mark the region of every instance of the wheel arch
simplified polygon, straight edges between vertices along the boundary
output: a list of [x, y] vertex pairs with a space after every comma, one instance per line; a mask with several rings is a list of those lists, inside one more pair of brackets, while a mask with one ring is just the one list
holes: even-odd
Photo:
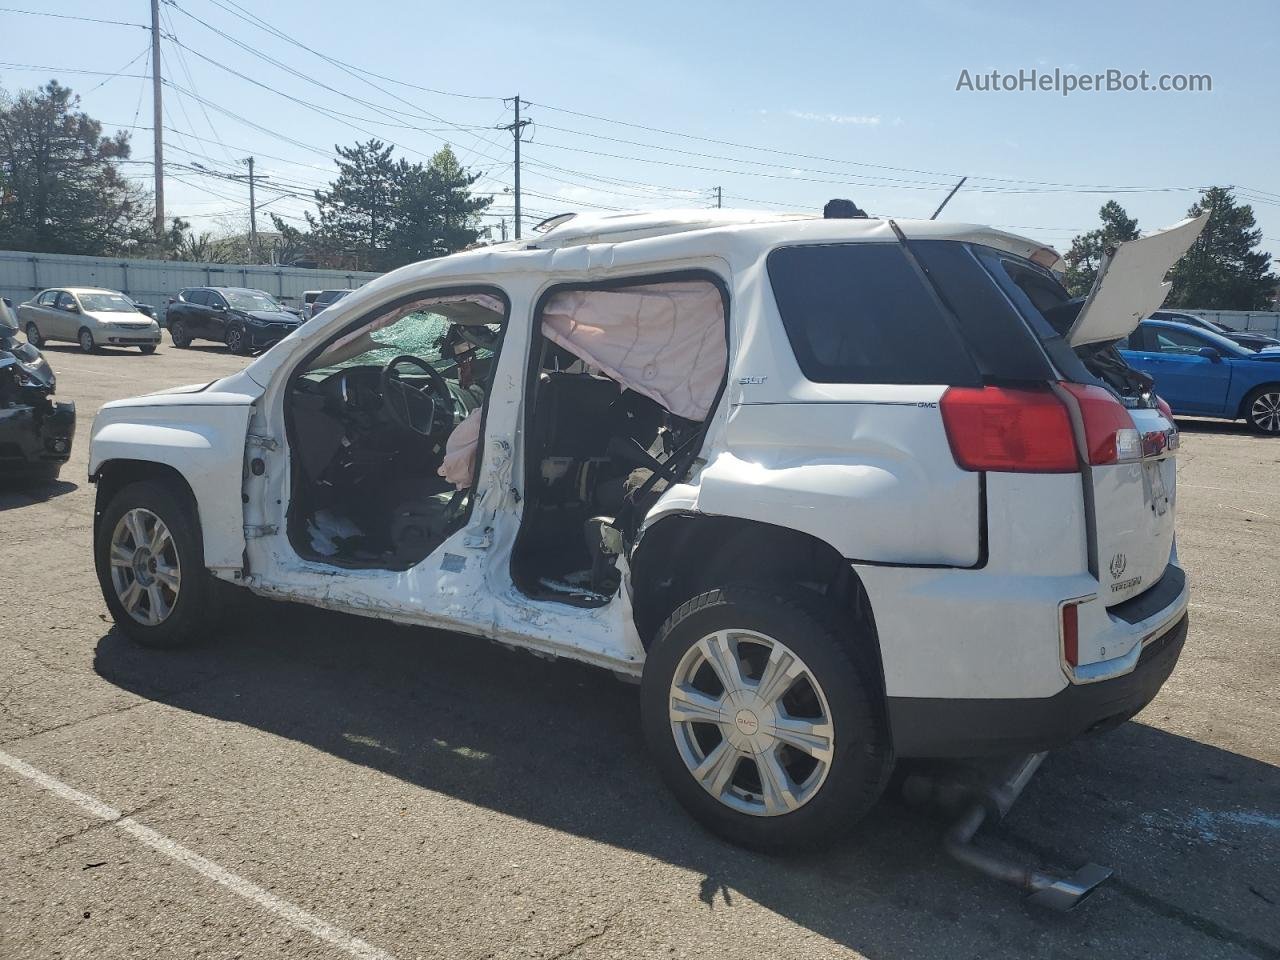
[[849, 562], [830, 543], [806, 533], [760, 521], [682, 511], [662, 517], [644, 530], [630, 557], [630, 581], [633, 618], [642, 643], [647, 650], [667, 616], [684, 602], [710, 589], [732, 583], [753, 582], [785, 588], [801, 588], [826, 597], [867, 628], [868, 653], [873, 654], [883, 693], [883, 673], [873, 611], [865, 588]]
[[146, 481], [160, 483], [173, 490], [191, 510], [199, 528], [200, 524], [199, 504], [191, 485], [180, 471], [171, 465], [155, 461], [119, 458], [102, 462], [88, 479], [96, 486], [95, 510], [94, 515], [96, 533], [98, 521], [111, 501], [120, 490], [132, 483]]
[[1237, 419], [1248, 420], [1250, 402], [1257, 394], [1271, 391], [1280, 392], [1280, 380], [1260, 383], [1247, 390], [1241, 398], [1237, 413]]

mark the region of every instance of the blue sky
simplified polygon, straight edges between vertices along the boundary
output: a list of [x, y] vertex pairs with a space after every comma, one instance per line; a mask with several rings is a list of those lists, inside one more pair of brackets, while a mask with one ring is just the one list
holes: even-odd
[[[972, 176], [944, 216], [1008, 226], [1065, 250], [1073, 234], [1096, 226], [1098, 206], [1114, 196], [1149, 230], [1179, 220], [1196, 195], [1192, 187], [1226, 183], [1245, 187], [1273, 256], [1280, 257], [1280, 137], [1273, 70], [1280, 55], [1280, 6], [1273, 2], [1040, 4], [1023, 2], [807, 3], [594, 3], [353, 4], [319, 0], [242, 4], [292, 39], [401, 83], [353, 76], [234, 16], [230, 0], [180, 0], [164, 7], [167, 27], [187, 49], [166, 40], [166, 74], [207, 102], [167, 89], [167, 161], [232, 171], [249, 152], [258, 156], [258, 172], [293, 191], [327, 180], [333, 145], [380, 135], [419, 160], [449, 141], [465, 162], [487, 173], [479, 188], [496, 193], [495, 210], [510, 210], [510, 136], [490, 128], [511, 118], [500, 98], [518, 94], [534, 103], [523, 183], [533, 216], [576, 208], [706, 205], [719, 185], [727, 205], [817, 209], [831, 196], [848, 196], [877, 215], [928, 216], [958, 175]], [[33, 71], [0, 66], [0, 84], [10, 90], [55, 77], [83, 93], [83, 108], [112, 125], [151, 125], [146, 55], [114, 78], [68, 71], [118, 71], [148, 43], [141, 28], [0, 12], [1, 61], [59, 68]], [[1055, 68], [1079, 74], [1107, 71], [1210, 74], [1212, 93], [957, 93], [959, 75]], [[243, 222], [245, 190], [238, 184], [175, 168], [167, 189], [169, 213], [191, 217], [200, 229], [233, 229]], [[20, 9], [137, 22], [150, 18], [147, 0], [11, 0]], [[297, 217], [307, 203], [264, 185], [258, 198], [268, 209]], [[231, 74], [200, 55], [294, 97], [356, 119], [326, 116]], [[294, 77], [211, 31], [193, 16], [305, 75]], [[767, 149], [746, 149], [624, 126], [616, 120]], [[150, 132], [135, 130], [134, 158], [151, 159]], [[473, 96], [429, 94], [408, 84]]]

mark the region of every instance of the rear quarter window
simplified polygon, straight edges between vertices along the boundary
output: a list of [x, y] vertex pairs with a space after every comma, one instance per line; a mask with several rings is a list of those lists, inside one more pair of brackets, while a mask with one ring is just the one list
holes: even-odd
[[979, 372], [953, 323], [944, 313], [899, 245], [891, 243], [863, 243], [787, 247], [774, 250], [767, 258], [768, 275], [787, 337], [804, 376], [813, 382], [973, 385], [980, 383]]

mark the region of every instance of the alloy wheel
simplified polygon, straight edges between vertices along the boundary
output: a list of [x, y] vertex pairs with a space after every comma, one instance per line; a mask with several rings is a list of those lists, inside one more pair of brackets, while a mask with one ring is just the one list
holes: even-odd
[[79, 336], [79, 344], [83, 352], [89, 353], [94, 350], [95, 345], [92, 333], [86, 329], [81, 329]]
[[1280, 432], [1280, 392], [1268, 392], [1257, 395], [1250, 408], [1250, 418], [1254, 425], [1259, 429], [1268, 433]]
[[228, 348], [232, 353], [239, 354], [243, 348], [243, 331], [237, 327], [230, 327], [226, 334], [226, 344]]
[[776, 639], [754, 631], [729, 629], [707, 635], [689, 648], [676, 669], [670, 686], [669, 711], [671, 729], [679, 754], [694, 779], [717, 800], [736, 811], [755, 816], [778, 816], [797, 810], [815, 796], [828, 775], [834, 755], [835, 732], [827, 699], [816, 677], [800, 657]]
[[26, 335], [28, 342], [37, 348], [41, 347], [44, 341], [37, 327], [34, 323], [29, 322], [26, 327]]
[[181, 566], [173, 536], [161, 518], [146, 508], [134, 508], [121, 516], [112, 533], [110, 549], [110, 566], [112, 585], [122, 606], [133, 619], [146, 626], [155, 626], [163, 622], [171, 613], [179, 595], [181, 584]]

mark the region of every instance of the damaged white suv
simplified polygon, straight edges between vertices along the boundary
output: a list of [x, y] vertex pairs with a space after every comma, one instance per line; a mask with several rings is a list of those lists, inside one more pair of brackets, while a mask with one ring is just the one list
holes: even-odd
[[1188, 592], [1174, 544], [1175, 424], [1146, 377], [1128, 368], [1112, 346], [1161, 303], [1164, 274], [1202, 227], [1196, 220], [1116, 249], [1084, 304], [1070, 300], [1051, 270], [1058, 256], [1028, 239], [973, 225], [702, 211], [559, 219], [528, 240], [409, 265], [345, 297], [231, 378], [107, 404], [93, 422], [90, 478], [98, 484], [94, 555], [105, 599], [119, 627], [147, 646], [184, 644], [213, 631], [223, 584], [350, 613], [445, 628], [603, 667], [642, 682], [642, 724], [662, 774], [692, 814], [731, 840], [785, 851], [830, 842], [876, 802], [897, 757], [971, 756], [1044, 750], [1132, 716], [1149, 702], [1171, 671], [1186, 637]]

